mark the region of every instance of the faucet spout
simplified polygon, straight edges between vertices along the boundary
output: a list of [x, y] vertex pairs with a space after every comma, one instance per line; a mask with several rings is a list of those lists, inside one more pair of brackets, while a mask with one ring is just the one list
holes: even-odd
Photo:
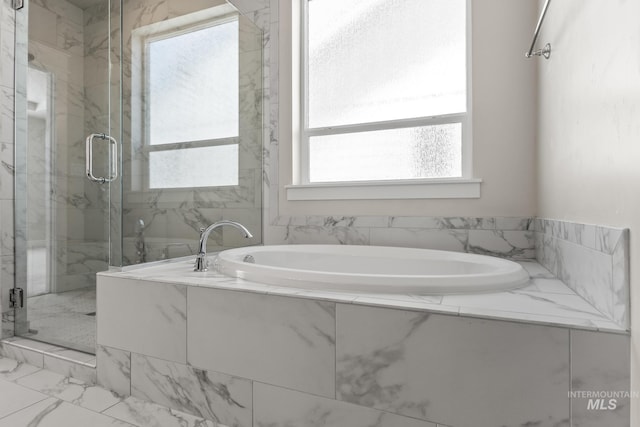
[[224, 226], [231, 226], [238, 229], [243, 232], [245, 238], [252, 238], [253, 236], [247, 228], [238, 222], [227, 220], [222, 220], [212, 224], [206, 228], [202, 228], [199, 241], [198, 251], [195, 262], [194, 271], [203, 272], [207, 271], [206, 248], [208, 239], [211, 232], [215, 229]]

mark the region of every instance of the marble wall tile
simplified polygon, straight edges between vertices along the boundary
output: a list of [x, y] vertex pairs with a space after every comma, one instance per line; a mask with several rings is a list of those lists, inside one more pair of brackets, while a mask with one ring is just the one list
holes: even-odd
[[[626, 335], [599, 333], [571, 330], [571, 377], [572, 392], [630, 392], [629, 370], [630, 362], [630, 338]], [[625, 427], [630, 425], [630, 401], [629, 397], [615, 398], [615, 409], [596, 410], [588, 407], [589, 399], [573, 396], [571, 401], [572, 415], [572, 427]], [[610, 403], [609, 398], [605, 398], [606, 409]]]
[[116, 279], [100, 276], [98, 280], [97, 297], [97, 342], [101, 345], [158, 357], [168, 360], [186, 363], [186, 318], [187, 314], [186, 297], [187, 292], [185, 286], [171, 285], [124, 279]]
[[190, 287], [188, 291], [188, 362], [196, 367], [281, 386], [333, 398], [335, 394], [335, 368], [334, 364], [335, 350], [335, 304], [328, 302]]
[[629, 251], [628, 230], [545, 219], [536, 220], [535, 244], [537, 260], [551, 272], [618, 325], [625, 328], [629, 328]]
[[331, 427], [436, 427], [436, 424], [407, 417], [397, 415], [347, 403], [315, 396], [265, 384], [255, 383], [254, 388], [254, 427], [322, 426]]
[[337, 398], [343, 401], [433, 422], [460, 427], [490, 427], [509, 425], [569, 426], [569, 333], [563, 329], [404, 311], [337, 304], [336, 384]]
[[469, 238], [467, 252], [476, 253], [486, 255], [510, 258], [515, 259], [531, 259], [535, 258], [535, 241], [533, 231], [491, 230], [469, 230]]
[[166, 361], [133, 353], [131, 357], [131, 392], [133, 396], [165, 406], [180, 411], [189, 413], [228, 426], [251, 427], [252, 407], [252, 386], [251, 381], [227, 375], [195, 368], [191, 366]]
[[535, 237], [532, 218], [475, 218], [453, 217], [401, 217], [379, 216], [278, 216], [273, 219], [269, 228], [270, 235], [268, 242], [274, 244], [288, 243], [297, 244], [356, 244], [410, 247], [468, 252], [520, 259], [533, 259], [535, 255]]
[[459, 252], [465, 252], [468, 244], [469, 235], [467, 230], [440, 230], [418, 229], [392, 228], [372, 228], [370, 231], [370, 244], [378, 246], [394, 246], [433, 249], [447, 250]]
[[0, 257], [0, 269], [1, 267], [0, 276], [0, 313], [7, 311], [9, 311], [9, 292], [14, 287], [15, 275], [14, 267], [15, 265], [14, 257], [10, 255]]
[[629, 247], [629, 229], [623, 231], [623, 233], [614, 250], [612, 256], [613, 269], [612, 273], [613, 307], [612, 320], [620, 325], [630, 325], [630, 270]]
[[322, 226], [307, 225], [305, 226], [293, 226], [280, 229], [283, 234], [281, 238], [283, 243], [294, 244], [344, 244], [359, 245], [370, 244], [369, 232], [369, 228], [358, 228], [335, 226], [328, 227]]
[[97, 375], [97, 383], [103, 387], [113, 391], [121, 396], [125, 397], [131, 395], [131, 353], [127, 351], [116, 349], [116, 348], [98, 345], [96, 349], [97, 367], [96, 365]]

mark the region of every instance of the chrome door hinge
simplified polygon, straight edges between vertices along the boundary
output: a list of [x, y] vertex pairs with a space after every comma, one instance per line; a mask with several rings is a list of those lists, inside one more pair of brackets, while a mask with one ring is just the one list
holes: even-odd
[[24, 306], [24, 293], [22, 288], [12, 288], [11, 290], [10, 288], [9, 301], [9, 307], [12, 308], [23, 308]]
[[13, 6], [14, 10], [19, 10], [23, 8], [24, 6], [24, 0], [13, 0]]

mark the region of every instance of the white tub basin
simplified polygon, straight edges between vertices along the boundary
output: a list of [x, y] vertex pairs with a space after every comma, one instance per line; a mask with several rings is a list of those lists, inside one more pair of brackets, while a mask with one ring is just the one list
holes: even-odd
[[386, 293], [419, 294], [425, 295], [500, 291], [519, 287], [527, 283], [529, 276], [522, 266], [512, 261], [488, 256], [435, 250], [370, 246], [332, 245], [284, 245], [280, 246], [256, 246], [227, 250], [220, 253], [215, 262], [215, 268], [225, 275], [268, 284], [306, 289]]

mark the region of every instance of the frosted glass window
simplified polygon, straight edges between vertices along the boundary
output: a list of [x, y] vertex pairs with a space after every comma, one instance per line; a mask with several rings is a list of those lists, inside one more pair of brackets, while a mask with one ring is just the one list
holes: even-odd
[[239, 161], [239, 148], [238, 144], [227, 145], [149, 152], [150, 188], [180, 188], [214, 186], [227, 186], [238, 185]]
[[461, 113], [466, 112], [466, 0], [314, 0], [308, 2], [308, 127], [315, 128]]
[[148, 103], [148, 139], [150, 145], [206, 140], [233, 137], [238, 135], [238, 84], [239, 80], [238, 59], [238, 20], [155, 40], [148, 41], [148, 85], [147, 89]]
[[311, 137], [309, 142], [310, 158], [310, 182], [358, 181], [458, 177], [462, 176], [461, 163], [461, 123], [443, 125], [406, 128]]

